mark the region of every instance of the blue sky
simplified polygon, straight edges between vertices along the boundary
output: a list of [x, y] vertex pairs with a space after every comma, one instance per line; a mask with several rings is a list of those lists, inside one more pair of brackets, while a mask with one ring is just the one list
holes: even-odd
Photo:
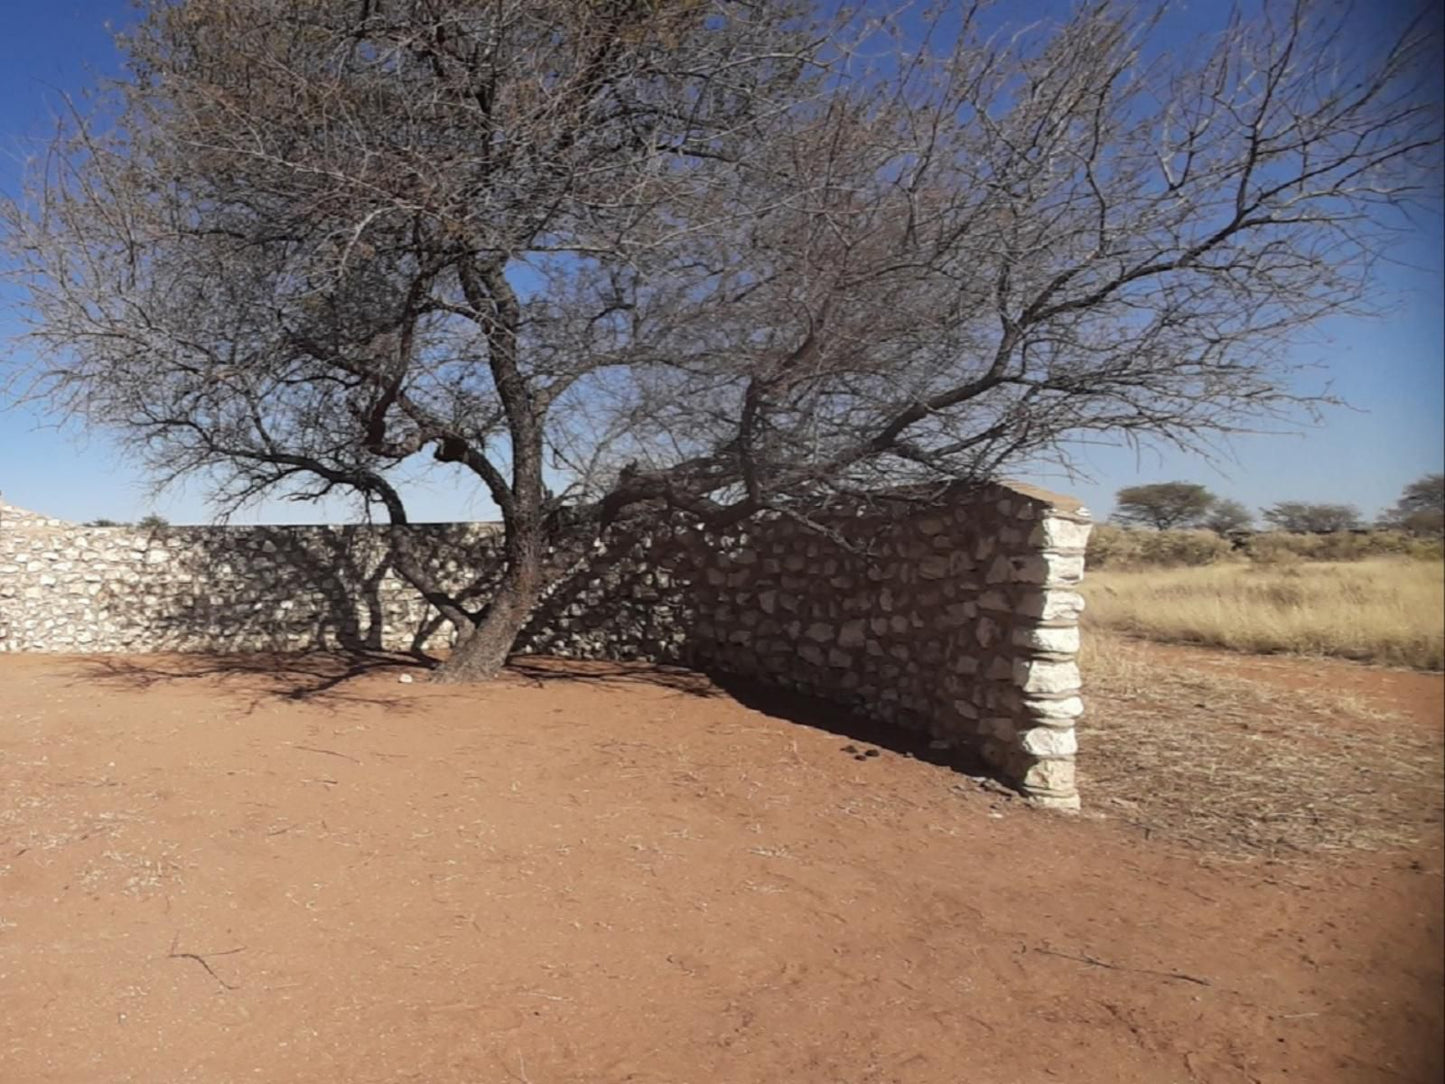
[[[1422, 214], [1394, 248], [1375, 285], [1389, 310], [1377, 320], [1340, 319], [1318, 326], [1294, 345], [1294, 360], [1320, 367], [1304, 388], [1317, 391], [1327, 385], [1351, 407], [1329, 410], [1320, 426], [1301, 425], [1293, 434], [1235, 438], [1212, 465], [1195, 456], [1097, 447], [1079, 450], [1077, 460], [1087, 480], [1037, 473], [1026, 479], [1081, 496], [1100, 517], [1108, 512], [1117, 488], [1144, 482], [1180, 479], [1197, 482], [1255, 508], [1281, 499], [1356, 503], [1368, 516], [1392, 503], [1404, 485], [1423, 474], [1443, 469], [1445, 443], [1445, 235], [1439, 210]], [[0, 190], [14, 191], [23, 157], [43, 139], [63, 93], [78, 91], [95, 71], [113, 71], [117, 64], [106, 22], [122, 23], [132, 16], [128, 0], [0, 0], [5, 29], [0, 35]], [[57, 431], [54, 419], [32, 407], [12, 405], [0, 390], [0, 492], [8, 502], [76, 521], [102, 517], [128, 521], [154, 509], [175, 522], [205, 522], [212, 517], [196, 487], [151, 499], [144, 476], [121, 460], [104, 435], [76, 428]], [[457, 489], [441, 479], [413, 490], [414, 519], [493, 518], [489, 500], [472, 484]], [[1182, 44], [1212, 21], [1223, 4], [1174, 4], [1164, 27], [1167, 42]], [[346, 516], [346, 511], [271, 501], [238, 518], [243, 521], [302, 522]], [[1416, 6], [1406, 0], [1380, 0], [1365, 7], [1363, 32], [1385, 34]], [[0, 350], [16, 330], [12, 295], [0, 290]], [[1009, 17], [1019, 17], [1025, 3], [1007, 4]], [[1033, 5], [1041, 12], [1059, 10], [1057, 1]]]

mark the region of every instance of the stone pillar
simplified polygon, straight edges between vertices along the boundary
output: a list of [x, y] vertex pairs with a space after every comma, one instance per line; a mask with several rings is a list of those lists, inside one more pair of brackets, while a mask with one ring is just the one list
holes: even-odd
[[1085, 600], [1074, 590], [1084, 574], [1084, 553], [1092, 522], [1088, 511], [1071, 499], [1038, 493], [1044, 504], [1028, 541], [1039, 557], [1020, 570], [1013, 636], [1016, 653], [1012, 677], [1018, 693], [1012, 738], [1013, 746], [1004, 758], [1010, 776], [1030, 801], [1043, 807], [1076, 811], [1081, 806], [1075, 778], [1076, 722], [1083, 712], [1077, 656], [1080, 644], [1079, 620]]

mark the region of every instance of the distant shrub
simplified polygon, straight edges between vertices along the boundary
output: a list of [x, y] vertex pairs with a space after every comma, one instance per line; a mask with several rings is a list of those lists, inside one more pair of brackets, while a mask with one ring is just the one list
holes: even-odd
[[1245, 547], [1245, 553], [1249, 560], [1260, 565], [1277, 566], [1296, 564], [1305, 560], [1314, 559], [1318, 544], [1319, 536], [1295, 534], [1284, 532], [1268, 532], [1257, 534], [1250, 538]]
[[1340, 532], [1328, 534], [1308, 534], [1276, 531], [1257, 534], [1250, 539], [1245, 548], [1246, 555], [1255, 563], [1274, 566], [1306, 561], [1346, 562], [1393, 556], [1427, 560], [1439, 560], [1445, 548], [1438, 541], [1413, 537], [1403, 531], [1393, 530], [1376, 530], [1365, 532]]
[[1439, 540], [1415, 537], [1401, 530], [1346, 531], [1324, 534], [1271, 531], [1250, 535], [1240, 551], [1236, 551], [1229, 540], [1207, 530], [1150, 530], [1103, 524], [1095, 526], [1088, 543], [1087, 566], [1097, 569], [1157, 568], [1207, 566], [1242, 556], [1255, 564], [1272, 568], [1283, 568], [1303, 562], [1355, 562], [1386, 556], [1423, 560], [1440, 560], [1445, 554], [1445, 545]]
[[1390, 531], [1378, 531], [1366, 533], [1338, 533], [1319, 536], [1316, 559], [1332, 561], [1352, 561], [1374, 556], [1407, 555], [1409, 548], [1410, 539], [1401, 533]]
[[1412, 544], [1410, 556], [1415, 559], [1428, 561], [1445, 559], [1445, 540], [1435, 539], [1415, 539]]
[[1139, 538], [1144, 532], [1108, 524], [1098, 524], [1093, 527], [1087, 544], [1086, 563], [1090, 568], [1110, 568], [1127, 567], [1138, 563], [1140, 548]]
[[1230, 556], [1233, 548], [1228, 540], [1211, 531], [1199, 529], [1160, 531], [1142, 534], [1140, 560], [1144, 564], [1161, 567], [1197, 567], [1211, 565]]
[[1206, 566], [1228, 558], [1233, 550], [1229, 541], [1208, 530], [1153, 530], [1131, 529], [1105, 524], [1094, 527], [1089, 540], [1086, 562], [1092, 568], [1105, 568]]

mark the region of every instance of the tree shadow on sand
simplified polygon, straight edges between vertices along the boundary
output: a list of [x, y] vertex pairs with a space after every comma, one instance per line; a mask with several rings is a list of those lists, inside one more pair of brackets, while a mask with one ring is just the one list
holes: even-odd
[[[834, 703], [719, 670], [626, 661], [580, 660], [547, 656], [514, 656], [500, 680], [523, 682], [541, 689], [562, 685], [628, 688], [662, 688], [691, 699], [728, 699], [770, 717], [834, 735], [844, 741], [838, 752], [863, 761], [881, 750], [945, 768], [972, 779], [995, 781], [991, 789], [1009, 789], [977, 755], [967, 748], [941, 747], [925, 731], [908, 729], [878, 721]], [[356, 650], [321, 652], [170, 655], [166, 656], [94, 656], [79, 661], [81, 679], [117, 689], [143, 690], [165, 683], [218, 679], [237, 682], [251, 696], [250, 711], [266, 700], [314, 703], [334, 711], [357, 705], [383, 706], [402, 713], [421, 709], [418, 700], [401, 692], [387, 693], [360, 679], [380, 674], [415, 674], [436, 668], [441, 659], [418, 652]], [[464, 696], [466, 685], [453, 688]]]
[[386, 695], [369, 684], [364, 690], [353, 683], [359, 678], [388, 671], [401, 673], [433, 668], [438, 662], [427, 655], [373, 650], [292, 653], [196, 654], [157, 656], [94, 656], [79, 661], [82, 679], [106, 686], [140, 691], [165, 683], [204, 680], [236, 680], [253, 695], [252, 708], [265, 699], [313, 703], [337, 710], [349, 705], [379, 705], [405, 711], [413, 707], [402, 694]]
[[726, 693], [716, 686], [706, 674], [682, 666], [627, 661], [583, 660], [546, 656], [516, 656], [509, 661], [506, 673], [539, 687], [557, 684], [577, 684], [599, 686], [644, 686], [671, 690], [688, 696], [706, 699], [725, 697]]
[[[161, 684], [212, 679], [233, 680], [253, 693], [256, 703], [263, 699], [318, 703], [337, 708], [350, 704], [383, 705], [405, 710], [414, 705], [403, 693], [383, 694], [373, 682], [361, 687], [356, 680], [378, 674], [413, 675], [418, 681], [441, 664], [443, 658], [418, 651], [404, 652], [355, 648], [329, 651], [151, 655], [98, 655], [78, 660], [81, 679], [114, 688], [144, 690]], [[708, 697], [726, 696], [701, 673], [680, 667], [620, 661], [593, 661], [541, 656], [522, 656], [512, 659], [499, 681], [521, 681], [539, 688], [562, 683], [602, 686], [645, 686], [665, 688], [691, 696]], [[452, 686], [459, 693], [466, 693], [467, 685]]]

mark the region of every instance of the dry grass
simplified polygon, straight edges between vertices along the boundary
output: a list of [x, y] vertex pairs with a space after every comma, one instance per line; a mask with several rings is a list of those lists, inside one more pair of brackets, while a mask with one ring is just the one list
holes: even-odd
[[1187, 669], [1150, 657], [1149, 645], [1097, 633], [1087, 639], [1082, 657], [1090, 709], [1081, 743], [1080, 766], [1089, 800], [1150, 834], [1236, 857], [1341, 853], [1411, 846], [1440, 832], [1443, 808], [1441, 779], [1445, 766], [1440, 735], [1347, 696], [1324, 691], [1306, 693]]
[[1315, 563], [1276, 567], [1242, 564], [1092, 573], [1085, 585], [1088, 625], [1163, 641], [1205, 644], [1256, 653], [1284, 652], [1344, 658], [1433, 670], [1445, 668], [1445, 567], [1440, 562], [1385, 558], [1349, 563]]

